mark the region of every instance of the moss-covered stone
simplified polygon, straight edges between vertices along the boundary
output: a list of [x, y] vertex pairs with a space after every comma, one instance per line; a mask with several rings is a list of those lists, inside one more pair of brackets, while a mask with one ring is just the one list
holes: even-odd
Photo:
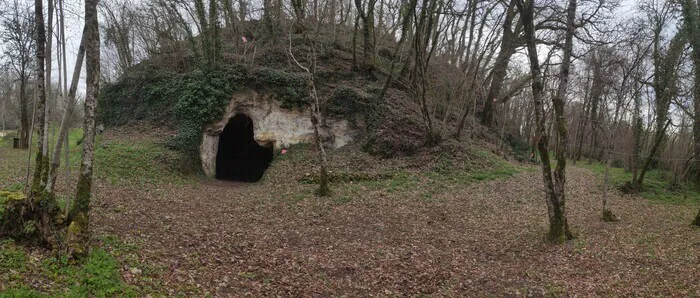
[[53, 249], [58, 245], [55, 236], [56, 228], [60, 228], [56, 220], [61, 214], [60, 209], [56, 203], [55, 197], [42, 189], [38, 189], [28, 197], [19, 192], [4, 191], [0, 192], [0, 236], [11, 238], [32, 245], [41, 246]]
[[67, 228], [65, 243], [67, 249], [67, 253], [70, 259], [78, 259], [87, 255], [88, 251], [88, 232], [87, 234], [88, 226], [88, 221], [87, 214], [82, 212], [75, 215], [74, 219]]

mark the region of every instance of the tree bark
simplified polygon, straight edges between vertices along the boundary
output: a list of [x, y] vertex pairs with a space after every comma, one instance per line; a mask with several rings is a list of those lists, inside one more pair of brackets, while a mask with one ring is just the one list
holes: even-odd
[[46, 140], [45, 138], [47, 123], [46, 112], [47, 108], [45, 86], [45, 48], [46, 34], [44, 25], [43, 4], [43, 0], [35, 0], [35, 17], [36, 39], [36, 66], [35, 70], [36, 74], [37, 110], [36, 129], [38, 134], [35, 170], [32, 182], [32, 195], [29, 197], [38, 196], [43, 188], [45, 179], [42, 178], [48, 167], [48, 157], [45, 144]]
[[588, 163], [590, 166], [595, 155], [595, 151], [599, 146], [598, 132], [601, 128], [600, 126], [598, 107], [600, 103], [603, 92], [604, 84], [602, 80], [602, 67], [603, 59], [600, 54], [594, 52], [593, 59], [593, 81], [591, 87], [591, 92], [590, 101], [591, 107], [590, 111], [591, 133], [591, 141], [590, 145], [591, 149], [589, 150]]
[[19, 131], [20, 145], [21, 148], [25, 149], [29, 148], [29, 140], [30, 126], [29, 121], [28, 102], [28, 98], [26, 95], [26, 91], [27, 77], [20, 77], [19, 82], [20, 86], [19, 88], [20, 112], [20, 127]]
[[374, 16], [374, 6], [377, 0], [368, 0], [366, 12], [362, 5], [362, 0], [355, 0], [355, 5], [359, 16], [362, 21], [363, 45], [363, 55], [365, 59], [372, 58], [372, 63], [374, 56]]
[[[685, 37], [683, 32], [677, 32], [671, 41], [666, 54], [662, 55], [660, 52], [659, 45], [661, 39], [658, 35], [655, 37], [653, 54], [654, 58], [654, 77], [653, 81], [655, 98], [654, 105], [656, 116], [653, 144], [650, 151], [641, 168], [641, 171], [636, 181], [632, 181], [635, 189], [641, 189], [645, 175], [652, 162], [657, 159], [662, 147], [667, 128], [672, 123], [668, 116], [671, 102], [676, 95], [676, 85], [678, 73], [678, 64], [685, 46]], [[658, 29], [658, 33], [662, 29]]]
[[69, 122], [76, 104], [75, 100], [77, 91], [77, 87], [81, 72], [83, 61], [85, 54], [85, 44], [88, 31], [84, 28], [78, 51], [76, 62], [73, 73], [70, 88], [65, 98], [66, 108], [62, 117], [57, 142], [52, 154], [49, 178], [46, 187], [47, 191], [52, 192], [55, 185], [55, 181], [58, 174], [58, 169], [60, 165], [60, 156], [62, 148], [63, 140], [67, 137], [69, 128]]
[[558, 146], [556, 151], [557, 167], [552, 175], [549, 153], [549, 136], [546, 130], [546, 119], [543, 101], [543, 94], [544, 86], [538, 58], [534, 24], [534, 0], [525, 2], [521, 0], [517, 3], [523, 22], [532, 78], [532, 89], [537, 127], [537, 144], [542, 162], [542, 171], [547, 200], [549, 221], [550, 225], [548, 237], [550, 241], [559, 242], [573, 238], [573, 234], [570, 232], [565, 207], [565, 193], [566, 145], [568, 141], [568, 135], [564, 113], [565, 96], [567, 87], [570, 65], [570, 59], [573, 46], [574, 25], [576, 9], [576, 0], [569, 0], [567, 9], [565, 42], [563, 49], [563, 56], [559, 76], [559, 84], [555, 95], [552, 100], [556, 115], [555, 120], [558, 135], [562, 146]]
[[503, 30], [501, 45], [499, 53], [497, 56], [491, 76], [491, 82], [488, 94], [485, 100], [481, 120], [481, 124], [485, 126], [491, 126], [493, 121], [493, 111], [502, 87], [504, 80], [506, 76], [509, 63], [511, 57], [515, 52], [515, 45], [513, 41], [515, 37], [512, 28], [512, 24], [515, 17], [515, 0], [511, 0], [506, 11], [506, 17], [502, 26]]
[[695, 187], [700, 190], [700, 23], [698, 19], [698, 5], [696, 1], [692, 0], [681, 0], [684, 25], [692, 51], [691, 55], [694, 66], [694, 86], [693, 90], [694, 102], [693, 136], [694, 144], [695, 166], [696, 170], [695, 179]]
[[100, 64], [100, 47], [97, 8], [98, 0], [85, 0], [85, 29], [87, 33], [85, 58], [86, 64], [86, 95], [84, 107], [85, 114], [84, 119], [84, 136], [81, 165], [77, 187], [75, 203], [69, 217], [70, 222], [66, 238], [68, 254], [72, 258], [85, 256], [88, 252], [89, 224], [89, 208], [91, 196], [94, 153], [95, 127], [95, 113], [97, 106], [97, 98], [99, 94]]
[[[326, 154], [320, 133], [320, 127], [322, 120], [318, 95], [314, 76], [317, 56], [315, 48], [315, 42], [309, 38], [305, 30], [304, 35], [305, 40], [311, 43], [311, 48], [312, 52], [311, 57], [311, 65], [308, 67], [303, 66], [295, 57], [292, 50], [291, 36], [291, 32], [290, 30], [289, 39], [289, 53], [296, 65], [308, 74], [308, 83], [310, 90], [310, 94], [312, 98], [311, 105], [311, 120], [314, 131], [315, 141], [319, 151], [319, 155], [321, 163], [320, 170], [320, 176], [319, 187], [316, 193], [320, 196], [327, 196], [330, 194], [328, 170], [328, 166]], [[303, 23], [304, 19], [298, 21]]]

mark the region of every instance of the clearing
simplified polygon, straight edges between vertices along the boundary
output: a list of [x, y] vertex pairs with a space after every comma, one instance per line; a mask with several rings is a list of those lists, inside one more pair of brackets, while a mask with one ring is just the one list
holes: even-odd
[[[601, 182], [590, 169], [573, 167], [568, 170], [568, 211], [577, 239], [560, 246], [543, 242], [547, 227], [546, 208], [538, 166], [507, 162], [478, 145], [437, 150], [455, 154], [418, 153], [419, 158], [383, 160], [372, 157], [351, 146], [331, 151], [333, 197], [315, 197], [315, 154], [310, 146], [293, 146], [287, 154], [277, 156], [261, 181], [253, 184], [220, 181], [182, 174], [171, 166], [177, 158], [157, 140], [168, 132], [131, 132], [126, 129], [110, 131], [98, 138], [96, 157], [97, 180], [92, 208], [93, 253], [85, 266], [68, 266], [45, 251], [25, 248], [8, 240], [0, 244], [0, 289], [8, 296], [24, 294], [116, 296], [174, 295], [253, 296], [464, 296], [558, 296], [581, 295], [623, 296], [700, 296], [700, 232], [689, 225], [700, 203], [698, 198], [669, 202], [613, 193], [611, 207], [622, 220], [614, 224], [601, 221]], [[13, 150], [5, 140], [0, 147], [0, 188], [21, 188], [27, 151]], [[73, 142], [72, 171], [76, 173], [80, 152]], [[65, 181], [58, 183], [59, 193], [65, 196]]]

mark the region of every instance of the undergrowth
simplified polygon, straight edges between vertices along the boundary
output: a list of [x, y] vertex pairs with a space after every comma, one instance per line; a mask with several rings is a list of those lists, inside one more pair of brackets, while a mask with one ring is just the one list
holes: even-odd
[[[655, 201], [676, 204], [700, 204], [700, 193], [690, 183], [683, 183], [678, 187], [670, 189], [668, 176], [670, 174], [659, 169], [652, 169], [647, 171], [642, 189], [638, 194], [642, 197]], [[632, 180], [633, 174], [623, 168], [611, 167], [609, 169], [611, 185], [615, 187], [621, 187], [626, 183]], [[589, 165], [585, 162], [579, 162], [577, 166], [588, 169], [595, 173], [600, 179], [604, 179], [605, 164], [596, 162]]]
[[[440, 154], [436, 156], [429, 157], [418, 164], [411, 164], [413, 161], [395, 159], [367, 169], [361, 170], [344, 169], [331, 166], [329, 177], [334, 200], [339, 203], [348, 203], [370, 191], [384, 192], [396, 195], [407, 199], [412, 198], [422, 200], [435, 200], [439, 196], [452, 190], [471, 184], [486, 181], [509, 178], [527, 168], [509, 163], [489, 151], [474, 148], [464, 149], [470, 152], [456, 156], [448, 153]], [[296, 167], [311, 160], [312, 149], [308, 147], [298, 147], [275, 161], [278, 167]], [[318, 170], [304, 172], [297, 178], [298, 182], [304, 184], [317, 184], [319, 180]], [[331, 151], [331, 163], [338, 156]], [[303, 194], [295, 195], [304, 197]]]
[[[191, 158], [180, 152], [168, 148], [164, 143], [154, 140], [132, 140], [127, 136], [111, 137], [107, 138], [103, 135], [97, 135], [95, 146], [94, 176], [98, 179], [109, 182], [114, 185], [147, 186], [155, 184], [172, 184], [179, 185], [187, 183], [193, 178], [196, 166]], [[0, 140], [0, 152], [3, 162], [0, 163], [0, 190], [13, 191], [23, 191], [28, 150], [11, 149], [11, 141]], [[76, 178], [80, 168], [82, 150], [82, 145], [78, 144], [82, 137], [82, 129], [71, 129], [69, 136], [70, 145], [69, 156], [71, 175]], [[65, 171], [64, 155], [62, 152], [59, 173], [59, 179], [63, 179]], [[34, 143], [32, 153], [37, 152], [36, 144]], [[59, 201], [64, 199], [60, 194]], [[34, 170], [33, 165], [29, 169]], [[55, 144], [55, 140], [50, 143]]]
[[[0, 290], [0, 297], [137, 297], [136, 289], [126, 285], [122, 279], [118, 260], [103, 247], [96, 247], [92, 249], [84, 264], [78, 265], [70, 264], [65, 257], [53, 257], [43, 254], [34, 253], [16, 244], [11, 240], [3, 240], [0, 244]], [[32, 283], [37, 279], [48, 282], [50, 286]]]
[[183, 184], [187, 182], [185, 170], [176, 167], [186, 162], [187, 158], [175, 152], [156, 142], [140, 142], [121, 140], [114, 140], [105, 142], [95, 148], [95, 174], [98, 178], [116, 185], [126, 185], [143, 187], [155, 184]]

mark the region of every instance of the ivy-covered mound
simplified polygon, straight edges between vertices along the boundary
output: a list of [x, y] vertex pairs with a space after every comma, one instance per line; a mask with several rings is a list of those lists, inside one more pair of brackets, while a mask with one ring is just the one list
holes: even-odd
[[[246, 88], [271, 95], [280, 102], [281, 108], [294, 109], [310, 104], [308, 75], [290, 61], [284, 46], [259, 43], [258, 53], [250, 63], [240, 64], [248, 57], [232, 51], [223, 53], [223, 58], [213, 66], [199, 67], [188, 57], [164, 59], [157, 57], [144, 61], [128, 70], [116, 82], [104, 85], [100, 93], [98, 117], [106, 127], [119, 126], [133, 122], [144, 121], [177, 129], [178, 133], [168, 142], [171, 147], [193, 157], [198, 155], [203, 127], [207, 124], [220, 119], [233, 93]], [[386, 81], [386, 75], [380, 71], [361, 71], [355, 69], [349, 39], [316, 43], [315, 83], [324, 117], [346, 118], [355, 128], [365, 130], [363, 148], [370, 153], [388, 157], [413, 154], [422, 146], [424, 140], [420, 115], [410, 92], [391, 84], [384, 97], [379, 99], [380, 92]], [[311, 65], [309, 46], [300, 36], [292, 35], [295, 57], [304, 65]], [[182, 62], [173, 66], [174, 59]]]
[[[175, 128], [179, 133], [168, 142], [170, 146], [193, 157], [198, 155], [202, 132], [205, 125], [220, 119], [233, 93], [244, 88], [250, 88], [271, 94], [279, 101], [282, 108], [295, 109], [309, 104], [307, 77], [302, 73], [295, 73], [263, 67], [253, 68], [238, 65], [222, 66], [208, 72], [197, 70], [183, 73], [160, 68], [146, 62], [139, 65], [130, 70], [115, 83], [105, 85], [100, 95], [99, 116], [105, 126], [120, 126], [136, 121], [146, 121]], [[380, 90], [374, 86], [361, 89], [341, 84], [321, 86], [328, 95], [322, 99], [321, 105], [324, 116], [346, 118], [355, 129], [365, 129], [369, 134], [367, 140], [372, 140], [364, 147], [370, 152], [389, 157], [398, 151], [410, 154], [422, 144], [418, 141], [410, 142], [421, 139], [419, 130], [414, 129], [418, 124], [410, 121], [406, 111], [399, 109], [392, 112], [387, 110], [387, 104], [376, 99]], [[408, 129], [407, 134], [417, 134], [412, 138], [405, 138], [399, 134], [389, 133]]]
[[106, 85], [100, 94], [99, 115], [102, 122], [107, 126], [120, 126], [135, 121], [143, 120], [169, 126], [178, 129], [178, 134], [170, 140], [170, 146], [195, 157], [198, 153], [202, 131], [205, 124], [218, 120], [223, 114], [232, 94], [246, 86], [261, 90], [266, 90], [275, 95], [284, 108], [292, 109], [306, 105], [308, 101], [306, 78], [301, 75], [265, 68], [250, 69], [239, 65], [220, 66], [206, 72], [199, 70], [182, 73], [160, 68], [146, 62], [130, 70], [115, 83]]

